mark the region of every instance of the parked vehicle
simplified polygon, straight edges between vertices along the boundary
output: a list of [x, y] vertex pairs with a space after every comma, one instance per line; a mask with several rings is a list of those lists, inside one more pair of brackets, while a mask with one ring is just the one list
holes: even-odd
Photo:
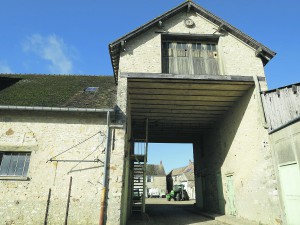
[[166, 195], [167, 200], [170, 201], [172, 199], [176, 200], [174, 201], [189, 200], [189, 197], [186, 190], [184, 189], [184, 185], [180, 184], [182, 185], [174, 185], [173, 190], [171, 190], [171, 192]]
[[160, 190], [156, 188], [150, 188], [148, 191], [148, 198], [159, 198], [160, 196]]

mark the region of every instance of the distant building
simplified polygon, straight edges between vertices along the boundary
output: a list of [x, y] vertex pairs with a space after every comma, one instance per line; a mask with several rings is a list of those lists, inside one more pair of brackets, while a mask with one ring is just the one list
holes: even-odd
[[186, 190], [190, 199], [195, 199], [195, 182], [194, 171], [190, 171], [190, 172], [183, 173], [180, 179], [181, 179], [181, 185], [182, 183], [185, 187], [185, 191]]
[[152, 197], [158, 197], [157, 194], [158, 192], [160, 196], [166, 193], [166, 175], [162, 161], [161, 161], [159, 165], [149, 164], [147, 164], [146, 175], [146, 181], [147, 193], [150, 198], [152, 193], [156, 195]]
[[173, 188], [173, 185], [183, 184], [185, 187], [186, 191], [187, 191], [190, 198], [190, 199], [194, 199], [195, 197], [195, 185], [194, 168], [194, 164], [191, 160], [189, 163], [189, 165], [182, 167], [173, 169], [167, 176], [167, 189], [169, 193]]

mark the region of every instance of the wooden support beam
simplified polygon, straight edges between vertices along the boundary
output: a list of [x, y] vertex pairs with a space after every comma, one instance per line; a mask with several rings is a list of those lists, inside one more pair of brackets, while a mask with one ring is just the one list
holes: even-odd
[[244, 91], [236, 90], [230, 91], [232, 90], [221, 91], [223, 90], [188, 90], [168, 89], [148, 88], [142, 88], [144, 89], [136, 88], [132, 88], [128, 90], [129, 95], [139, 94], [138, 95], [156, 94], [154, 95], [172, 95], [191, 96], [222, 96], [237, 97], [235, 96], [241, 97], [244, 93]]
[[172, 101], [164, 100], [150, 100], [136, 99], [132, 99], [130, 100], [131, 104], [139, 104], [162, 105], [167, 105], [171, 106], [174, 105], [193, 106], [216, 106], [220, 107], [221, 106], [230, 107], [233, 105], [234, 101], [200, 101], [202, 100], [195, 101], [177, 100], [170, 100]]
[[203, 96], [205, 95], [199, 96], [193, 96], [189, 95], [185, 96], [177, 95], [130, 95], [130, 99], [133, 100], [159, 100], [178, 101], [208, 101], [227, 102], [231, 102], [236, 101], [240, 98], [239, 96], [235, 97], [221, 96]]
[[185, 83], [153, 83], [155, 82], [147, 83], [133, 82], [129, 82], [128, 85], [128, 89], [135, 88], [145, 89], [146, 88], [167, 89], [186, 90], [217, 90], [238, 91], [244, 91], [249, 90], [251, 86], [249, 85], [244, 85], [224, 84], [215, 84], [213, 83], [209, 84], [205, 84]]
[[131, 106], [131, 110], [133, 111], [137, 109], [161, 109], [180, 110], [191, 110], [208, 111], [212, 111], [210, 110], [217, 111], [226, 111], [231, 107], [226, 105], [224, 106], [223, 106], [217, 105], [219, 106], [201, 104], [199, 105], [182, 105], [172, 104], [174, 105], [166, 104], [141, 104], [131, 103], [130, 106]]

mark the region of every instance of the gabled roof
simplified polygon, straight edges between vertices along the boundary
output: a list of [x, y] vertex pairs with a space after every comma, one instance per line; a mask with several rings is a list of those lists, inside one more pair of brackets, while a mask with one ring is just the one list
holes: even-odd
[[191, 171], [189, 172], [183, 173], [187, 181], [194, 181], [195, 180], [194, 173], [195, 172]]
[[168, 175], [174, 176], [181, 175], [185, 173], [190, 173], [190, 172], [194, 173], [194, 163], [190, 161], [189, 164], [189, 165], [182, 167], [173, 169]]
[[171, 171], [171, 176], [175, 176], [183, 174], [184, 171], [186, 167], [179, 167], [181, 168], [176, 168]]
[[151, 164], [147, 164], [146, 169], [146, 175], [159, 176], [166, 176], [165, 172], [164, 167], [162, 164], [158, 165]]
[[[116, 97], [116, 86], [114, 82], [114, 78], [111, 76], [90, 76], [68, 75], [36, 75], [4, 74], [0, 74], [0, 106], [6, 105], [15, 106], [49, 107], [87, 108], [103, 109], [104, 108], [114, 108]], [[96, 92], [87, 92], [83, 90], [88, 87], [100, 87]]]
[[109, 50], [113, 69], [116, 83], [118, 78], [119, 64], [120, 54], [122, 50], [122, 46], [125, 42], [135, 38], [141, 34], [158, 25], [160, 21], [163, 22], [167, 20], [177, 14], [181, 12], [186, 11], [193, 10], [208, 20], [217, 25], [220, 29], [233, 35], [242, 41], [256, 50], [256, 55], [262, 58], [264, 65], [277, 54], [262, 44], [258, 42], [251, 37], [241, 31], [210, 12], [198, 5], [190, 1], [186, 1], [178, 6], [154, 19], [138, 28], [109, 44]]

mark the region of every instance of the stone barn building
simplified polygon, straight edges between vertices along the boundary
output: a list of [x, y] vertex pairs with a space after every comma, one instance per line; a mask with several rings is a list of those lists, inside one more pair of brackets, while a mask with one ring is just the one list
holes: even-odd
[[[115, 77], [46, 76], [34, 75], [0, 75], [0, 157], [1, 161], [0, 176], [0, 224], [7, 224], [120, 224], [125, 224], [129, 217], [134, 211], [145, 212], [145, 201], [143, 197], [135, 201], [133, 192], [134, 176], [138, 168], [144, 179], [142, 183], [145, 192], [145, 171], [147, 159], [147, 146], [149, 142], [162, 143], [192, 143], [194, 155], [196, 204], [199, 209], [254, 221], [263, 224], [287, 224], [282, 203], [286, 200], [279, 197], [277, 182], [278, 168], [275, 163], [264, 113], [261, 92], [267, 90], [264, 67], [275, 55], [273, 51], [195, 3], [187, 1], [108, 45]], [[135, 151], [135, 142], [144, 143], [141, 153]], [[283, 182], [286, 176], [286, 171], [279, 169]], [[271, 137], [276, 141], [277, 136], [274, 132]]]

